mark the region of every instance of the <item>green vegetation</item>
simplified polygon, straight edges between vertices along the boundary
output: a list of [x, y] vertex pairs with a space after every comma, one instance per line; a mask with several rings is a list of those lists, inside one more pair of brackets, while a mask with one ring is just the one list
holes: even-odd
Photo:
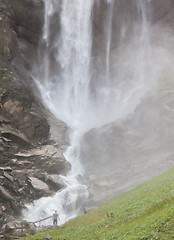
[[[161, 175], [142, 185], [141, 185], [130, 191], [114, 198], [104, 204], [100, 205], [99, 208], [84, 215], [70, 221], [59, 229], [50, 231], [40, 232], [35, 235], [22, 238], [24, 240], [36, 240], [45, 239], [46, 235], [49, 234], [52, 240], [85, 240], [89, 239], [94, 240], [109, 240], [113, 239], [124, 240], [152, 240], [156, 239], [163, 240], [167, 240], [174, 239], [174, 168]], [[112, 217], [107, 217], [106, 211], [110, 216], [112, 212]]]

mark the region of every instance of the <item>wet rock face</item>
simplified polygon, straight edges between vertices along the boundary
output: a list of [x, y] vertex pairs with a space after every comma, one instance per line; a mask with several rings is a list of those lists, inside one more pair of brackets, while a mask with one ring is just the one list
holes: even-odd
[[14, 0], [8, 2], [8, 6], [10, 6], [10, 20], [19, 40], [20, 40], [20, 38], [25, 40], [30, 43], [37, 46], [37, 45], [41, 31], [43, 22], [43, 1], [41, 0]]
[[[33, 141], [38, 142], [38, 141], [42, 142], [47, 140], [49, 135], [49, 125], [42, 112], [39, 113], [37, 110], [39, 108], [39, 104], [37, 104], [29, 89], [25, 88], [26, 87], [20, 88], [15, 88], [12, 91], [9, 87], [10, 84], [12, 88], [12, 82], [10, 83], [5, 83], [4, 85], [8, 84], [8, 87], [3, 86], [5, 87], [0, 88], [0, 101], [1, 105], [0, 112], [1, 116], [3, 116], [7, 118], [10, 123], [11, 127], [14, 127], [18, 130], [24, 133], [27, 138]], [[4, 138], [7, 134], [5, 135], [6, 128], [9, 135], [10, 135], [9, 127], [9, 124], [8, 127], [4, 125]], [[7, 69], [4, 69], [4, 75], [8, 75], [8, 73]], [[15, 138], [14, 134], [11, 133], [11, 137], [9, 136], [10, 139], [11, 138]], [[6, 76], [8, 79], [4, 80], [8, 82], [11, 79]], [[19, 93], [21, 94], [17, 94], [17, 91], [21, 92]], [[16, 137], [17, 139], [17, 134]]]
[[[65, 175], [71, 169], [70, 164], [65, 159], [60, 148], [63, 143], [63, 140], [55, 144], [55, 147], [49, 144], [54, 144], [54, 140], [50, 140], [50, 126], [44, 113], [44, 109], [36, 100], [29, 89], [21, 85], [16, 84], [17, 80], [7, 67], [4, 67], [0, 73], [0, 147], [0, 227], [8, 221], [12, 221], [21, 215], [21, 211], [27, 203], [44, 196], [50, 196], [56, 191], [64, 187], [58, 174]], [[57, 121], [56, 131], [59, 132], [58, 119]], [[61, 123], [61, 128], [65, 126]]]
[[[121, 35], [120, 29], [121, 30], [123, 29], [120, 27], [126, 24], [126, 30], [130, 31], [131, 23], [136, 21], [142, 19], [143, 10], [147, 16], [147, 20], [155, 24], [159, 21], [163, 20], [169, 13], [173, 11], [174, 3], [172, 0], [165, 0], [167, 1], [159, 0], [148, 1], [143, 5], [137, 5], [137, 1], [133, 0], [128, 1], [126, 0], [115, 0], [111, 10], [110, 8], [110, 4], [107, 4], [107, 0], [101, 0], [99, 1], [94, 1], [93, 18], [93, 34], [94, 40], [93, 44], [94, 46], [93, 51], [95, 55], [100, 53], [101, 55], [102, 48], [106, 43], [106, 39], [107, 35], [109, 20], [110, 22], [109, 16], [113, 9], [112, 24], [112, 35], [111, 44], [112, 44], [111, 48], [115, 48], [117, 44]], [[169, 20], [172, 21], [172, 19]]]
[[[41, 27], [43, 6], [41, 1], [30, 1], [24, 0], [20, 1], [16, 0], [12, 1], [5, 0], [0, 2], [0, 228], [8, 222], [12, 222], [20, 216], [23, 208], [25, 208], [25, 204], [30, 203], [39, 198], [49, 196], [64, 187], [60, 175], [66, 175], [71, 167], [64, 157], [61, 149], [65, 142], [63, 137], [67, 129], [65, 124], [47, 113], [45, 109], [32, 93], [30, 89], [22, 84], [23, 80], [8, 68], [8, 63], [13, 60], [21, 71], [25, 68], [30, 65], [30, 61], [34, 56], [39, 38]], [[13, 224], [17, 230], [16, 235], [24, 232], [23, 225], [19, 226], [18, 222]], [[7, 223], [5, 230], [14, 232]], [[54, 127], [50, 131], [50, 125]]]
[[42, 0], [16, 0], [12, 1], [10, 0], [6, 0], [6, 6], [5, 10], [6, 14], [6, 20], [5, 18], [7, 28], [9, 43], [10, 53], [11, 57], [10, 57], [16, 72], [21, 75], [22, 79], [27, 85], [31, 85], [31, 82], [27, 81], [29, 78], [28, 71], [30, 71], [32, 67], [33, 63], [33, 59], [36, 59], [37, 55], [37, 48], [40, 38], [42, 30], [42, 26], [44, 21], [44, 8]]
[[145, 97], [132, 114], [131, 114], [125, 119], [113, 122], [97, 129], [93, 129], [87, 133], [82, 140], [81, 155], [81, 159], [83, 159], [83, 165], [85, 169], [86, 177], [89, 179], [88, 184], [88, 188], [90, 195], [90, 201], [98, 204], [99, 202], [104, 201], [110, 197], [130, 189], [140, 184], [172, 167], [174, 163], [174, 151], [173, 147], [174, 137], [174, 90], [173, 92], [174, 86], [171, 86], [170, 90], [163, 90], [156, 93], [152, 93]]
[[8, 69], [6, 67], [4, 70], [8, 76], [9, 81], [4, 81], [2, 76], [0, 76], [0, 81], [1, 85], [0, 92], [0, 228], [5, 222], [14, 220], [19, 216], [25, 204], [44, 196], [50, 196], [56, 191], [64, 187], [58, 174], [65, 175], [71, 168], [69, 163], [65, 159], [60, 148], [61, 146], [56, 143], [55, 146], [47, 144], [49, 143], [54, 144], [54, 141], [49, 139], [50, 135], [50, 126], [44, 114], [41, 106], [39, 106], [35, 99], [27, 88], [24, 87], [19, 89], [16, 89], [13, 78]]

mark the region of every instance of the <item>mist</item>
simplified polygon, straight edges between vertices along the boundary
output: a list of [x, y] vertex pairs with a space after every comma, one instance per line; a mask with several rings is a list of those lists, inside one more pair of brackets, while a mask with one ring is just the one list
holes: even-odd
[[160, 173], [173, 165], [172, 157], [173, 153], [172, 147], [173, 135], [170, 128], [173, 123], [174, 105], [174, 95], [172, 91], [174, 70], [172, 64], [174, 54], [173, 41], [173, 33], [165, 18], [160, 15], [161, 7], [167, 14], [173, 2], [165, 4], [160, 1], [130, 0], [132, 1], [121, 0], [100, 1], [90, 0], [84, 3], [80, 0], [63, 0], [59, 2], [53, 0], [45, 1], [45, 21], [43, 29], [43, 33], [38, 51], [38, 61], [31, 74], [40, 92], [43, 102], [54, 115], [66, 123], [70, 128], [70, 145], [65, 152], [64, 155], [71, 164], [72, 168], [66, 177], [61, 177], [67, 187], [51, 198], [46, 198], [36, 201], [33, 206], [28, 205], [31, 215], [26, 211], [24, 214], [27, 219], [33, 219], [37, 216], [48, 216], [55, 208], [59, 210], [61, 220], [60, 224], [81, 213], [85, 205], [96, 205], [117, 194], [133, 187]]

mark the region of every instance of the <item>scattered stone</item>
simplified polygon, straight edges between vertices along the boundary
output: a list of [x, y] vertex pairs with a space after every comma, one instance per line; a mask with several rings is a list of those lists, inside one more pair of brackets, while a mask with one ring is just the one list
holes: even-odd
[[1, 147], [0, 148], [0, 152], [3, 152], [5, 149]]
[[14, 155], [21, 157], [26, 157], [26, 158], [34, 156], [44, 156], [57, 158], [61, 158], [65, 159], [64, 158], [62, 151], [59, 150], [54, 147], [55, 146], [49, 145], [46, 145], [42, 146], [38, 148], [32, 149], [28, 151], [26, 152], [28, 153], [20, 153], [20, 152]]
[[49, 189], [47, 185], [47, 184], [37, 178], [33, 177], [29, 177], [29, 179], [31, 182], [32, 187], [36, 190], [47, 192], [49, 191]]
[[19, 194], [24, 194], [25, 192], [24, 193], [24, 188], [20, 188], [18, 191]]
[[2, 116], [0, 116], [0, 124], [5, 123], [7, 124], [11, 122], [10, 121], [4, 117]]
[[32, 143], [28, 140], [27, 139], [24, 135], [23, 137], [23, 134], [15, 133], [11, 131], [9, 132], [10, 131], [6, 132], [8, 131], [5, 132], [5, 131], [1, 133], [1, 135], [3, 138], [4, 139], [7, 141], [14, 142], [20, 146], [25, 148], [26, 146], [26, 148], [33, 147]]
[[4, 187], [0, 186], [0, 197], [2, 197], [2, 199], [6, 200], [10, 200], [10, 201], [15, 199], [9, 194], [11, 193], [8, 193], [6, 189]]
[[11, 162], [15, 164], [16, 162], [17, 164], [17, 159], [11, 159]]
[[3, 212], [7, 209], [3, 206], [2, 205], [1, 209]]
[[14, 178], [6, 172], [4, 172], [4, 176], [10, 181], [13, 183], [14, 182]]
[[10, 143], [12, 141], [9, 139], [4, 137], [0, 137], [0, 140], [1, 138], [3, 142], [6, 143]]
[[12, 169], [12, 168], [8, 166], [6, 167], [0, 167], [0, 170], [5, 171], [10, 171], [11, 173]]
[[2, 229], [2, 233], [7, 236], [14, 236], [21, 237], [31, 234], [35, 234], [36, 232], [36, 228], [34, 224], [32, 223], [30, 223], [26, 221], [11, 221], [13, 222], [8, 222], [8, 223], [3, 225]]
[[48, 183], [52, 185], [54, 189], [55, 187], [57, 190], [62, 188], [66, 187], [65, 183], [64, 183], [59, 175], [53, 174], [52, 175], [48, 175], [47, 178]]
[[13, 170], [12, 173], [16, 178], [21, 178], [26, 175], [26, 170]]
[[3, 104], [3, 108], [8, 112], [11, 114], [16, 114], [20, 113], [23, 109], [21, 105], [21, 102], [20, 102], [16, 100], [16, 101], [9, 100]]

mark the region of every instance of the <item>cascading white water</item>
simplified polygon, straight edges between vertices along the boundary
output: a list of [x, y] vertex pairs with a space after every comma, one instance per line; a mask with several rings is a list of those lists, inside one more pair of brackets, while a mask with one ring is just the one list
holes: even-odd
[[[45, 21], [43, 34], [43, 38], [41, 44], [44, 49], [44, 53], [41, 53], [42, 59], [40, 74], [42, 76], [33, 77], [41, 93], [43, 99], [45, 103], [55, 116], [66, 122], [72, 129], [72, 133], [70, 137], [70, 143], [71, 145], [64, 154], [66, 158], [71, 164], [72, 168], [67, 177], [61, 176], [66, 188], [52, 197], [47, 198], [43, 198], [32, 205], [28, 206], [29, 211], [24, 211], [24, 217], [30, 220], [33, 220], [51, 215], [56, 208], [59, 213], [60, 219], [59, 225], [63, 223], [69, 219], [76, 216], [88, 195], [85, 184], [84, 186], [78, 181], [79, 175], [83, 175], [83, 169], [79, 160], [79, 144], [83, 131], [82, 123], [87, 103], [90, 80], [90, 63], [92, 42], [91, 33], [91, 13], [93, 4], [93, 0], [89, 0], [86, 2], [79, 0], [75, 1], [67, 0], [63, 0], [61, 3], [53, 0], [45, 0]], [[61, 13], [59, 18], [61, 29], [59, 34], [55, 34], [55, 39], [52, 43], [51, 20], [59, 9]], [[54, 60], [59, 70], [52, 72], [50, 67], [51, 57], [50, 58], [51, 51], [54, 51]], [[59, 29], [54, 29], [54, 31], [59, 31]]]
[[[50, 0], [45, 2], [45, 21], [43, 37], [43, 42], [45, 46], [45, 54], [44, 52], [42, 79], [39, 78], [35, 79], [40, 90], [44, 100], [51, 110], [56, 116], [66, 122], [69, 126], [74, 127], [79, 124], [85, 107], [87, 103], [90, 80], [90, 63], [92, 42], [91, 33], [91, 15], [93, 0], [89, 0], [86, 4], [81, 1], [74, 1], [66, 0], [59, 2], [52, 0]], [[53, 30], [51, 25], [51, 20], [59, 9], [60, 7], [60, 19], [56, 20], [60, 22], [60, 30], [59, 27], [59, 23], [57, 23], [57, 27]], [[51, 59], [51, 54], [53, 54], [54, 61], [53, 65], [56, 65], [57, 69], [53, 71], [50, 65]], [[53, 35], [52, 31], [56, 31], [61, 33], [54, 35], [54, 41], [51, 39]], [[60, 103], [58, 109], [56, 103]]]
[[53, 196], [48, 198], [43, 198], [28, 206], [29, 211], [24, 212], [24, 216], [30, 220], [36, 220], [51, 215], [56, 208], [59, 213], [61, 220], [60, 224], [75, 216], [79, 213], [80, 209], [78, 202], [82, 203], [87, 198], [88, 194], [85, 185], [81, 184], [78, 179], [79, 175], [83, 176], [84, 170], [80, 160], [80, 142], [83, 134], [90, 129], [124, 117], [135, 109], [141, 98], [148, 89], [147, 72], [151, 72], [152, 69], [149, 64], [145, 59], [149, 59], [150, 50], [149, 31], [146, 15], [146, 5], [144, 0], [132, 0], [137, 17], [136, 21], [129, 23], [131, 29], [128, 29], [125, 20], [126, 16], [123, 16], [122, 24], [120, 24], [120, 37], [115, 49], [111, 51], [112, 39], [112, 21], [116, 10], [115, 4], [121, 1], [107, 0], [108, 10], [105, 44], [106, 59], [104, 68], [100, 67], [100, 72], [93, 76], [92, 51], [92, 11], [95, 0], [64, 0], [60, 1], [54, 0], [45, 0], [45, 22], [41, 44], [39, 64], [33, 74], [34, 79], [42, 96], [44, 102], [56, 117], [66, 122], [72, 129], [72, 133], [70, 137], [70, 146], [64, 154], [66, 158], [72, 165], [72, 169], [68, 175], [62, 178], [67, 187]]
[[110, 56], [110, 48], [111, 44], [112, 32], [112, 20], [113, 14], [114, 4], [114, 0], [107, 0], [107, 1], [109, 5], [109, 11], [108, 9], [109, 13], [107, 14], [106, 29], [106, 78], [109, 79], [110, 77], [109, 78], [109, 74], [110, 70], [109, 72], [110, 60], [109, 62]]

